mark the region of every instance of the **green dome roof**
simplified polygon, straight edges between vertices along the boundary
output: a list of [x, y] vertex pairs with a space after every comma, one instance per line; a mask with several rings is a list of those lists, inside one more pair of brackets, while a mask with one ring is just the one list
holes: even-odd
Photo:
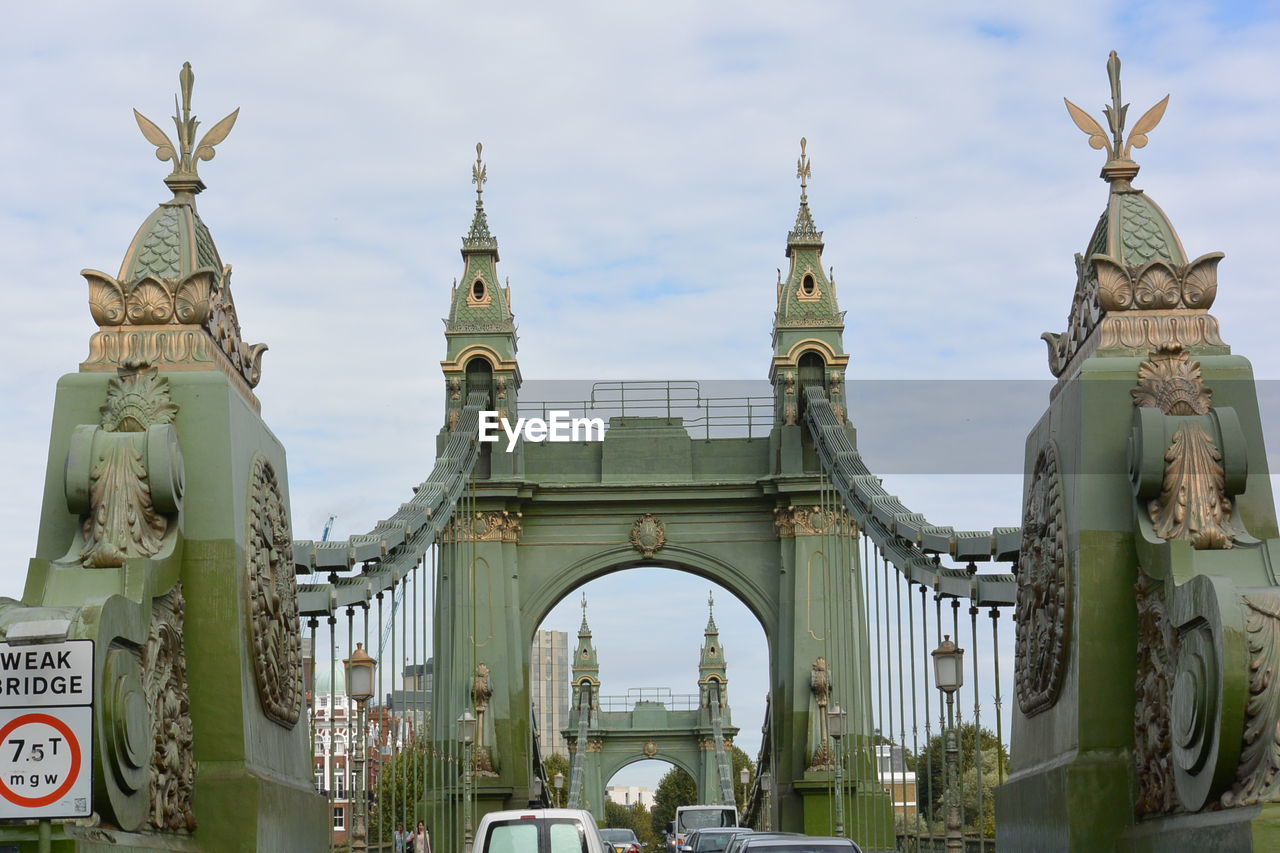
[[193, 200], [175, 198], [160, 205], [142, 224], [130, 245], [122, 262], [119, 278], [122, 282], [131, 283], [148, 276], [172, 280], [178, 280], [199, 269], [212, 269], [220, 278], [222, 264], [210, 233], [196, 211]]

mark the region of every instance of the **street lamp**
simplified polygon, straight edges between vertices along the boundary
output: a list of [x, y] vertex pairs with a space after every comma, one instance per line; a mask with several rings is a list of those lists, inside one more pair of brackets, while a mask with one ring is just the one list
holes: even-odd
[[558, 770], [553, 779], [554, 786], [557, 790], [556, 802], [558, 807], [563, 807], [563, 791], [565, 783], [565, 775]]
[[844, 818], [845, 793], [843, 779], [843, 758], [841, 748], [841, 741], [846, 733], [847, 712], [841, 709], [839, 705], [834, 704], [828, 714], [828, 731], [835, 744], [835, 771], [836, 805], [836, 836], [841, 837], [845, 835]]
[[772, 773], [767, 772], [760, 774], [760, 784], [764, 799], [763, 808], [764, 831], [769, 831], [771, 828], [771, 796], [773, 781]]
[[958, 648], [948, 635], [944, 635], [944, 641], [931, 653], [934, 661], [936, 687], [946, 694], [947, 712], [946, 766], [947, 772], [947, 801], [946, 839], [945, 850], [964, 850], [959, 795], [956, 787], [958, 783], [956, 763], [958, 758], [958, 749], [954, 724], [954, 694], [963, 684], [963, 649]]
[[348, 696], [356, 702], [358, 715], [357, 730], [358, 741], [354, 752], [356, 796], [356, 807], [352, 819], [351, 848], [354, 852], [367, 849], [367, 787], [365, 780], [367, 741], [365, 708], [366, 702], [374, 696], [374, 673], [377, 661], [366, 653], [362, 643], [357, 643], [357, 648], [351, 656], [343, 660]]
[[476, 735], [476, 719], [468, 707], [458, 719], [458, 739], [464, 747], [463, 794], [464, 818], [464, 853], [471, 853], [473, 842], [473, 835], [471, 797], [472, 767], [472, 748]]

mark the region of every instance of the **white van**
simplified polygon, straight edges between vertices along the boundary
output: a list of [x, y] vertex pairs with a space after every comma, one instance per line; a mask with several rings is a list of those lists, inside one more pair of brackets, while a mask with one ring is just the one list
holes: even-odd
[[476, 853], [612, 853], [612, 849], [602, 839], [593, 815], [585, 809], [531, 809], [491, 812], [483, 816], [476, 831], [473, 849]]

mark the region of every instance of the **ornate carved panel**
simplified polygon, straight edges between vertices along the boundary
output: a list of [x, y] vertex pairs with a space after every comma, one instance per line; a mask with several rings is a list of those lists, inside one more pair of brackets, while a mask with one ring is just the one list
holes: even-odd
[[1162, 584], [1154, 581], [1140, 569], [1137, 590], [1138, 628], [1134, 756], [1138, 790], [1135, 812], [1140, 816], [1170, 813], [1178, 807], [1172, 762], [1170, 704], [1176, 671], [1176, 634], [1168, 618]]
[[816, 505], [807, 507], [799, 507], [775, 508], [775, 526], [779, 538], [792, 538], [797, 536], [828, 535], [857, 537], [860, 533], [857, 524], [847, 512], [842, 509], [825, 508]]
[[440, 536], [443, 543], [453, 543], [475, 541], [488, 541], [517, 543], [522, 532], [522, 514], [504, 511], [475, 512], [470, 518], [452, 518]]
[[153, 620], [144, 656], [146, 697], [149, 709], [153, 744], [151, 763], [149, 824], [153, 829], [170, 832], [191, 832], [197, 827], [192, 802], [196, 766], [192, 758], [193, 735], [183, 633], [185, 603], [180, 585], [153, 602]]
[[298, 617], [296, 586], [291, 557], [292, 540], [288, 513], [284, 504], [277, 476], [271, 463], [259, 455], [254, 460], [249, 483], [247, 553], [248, 622], [254, 670], [260, 702], [265, 716], [288, 729], [298, 722], [303, 699], [301, 639]]
[[1051, 708], [1058, 699], [1067, 667], [1071, 626], [1071, 574], [1066, 547], [1066, 522], [1056, 446], [1051, 441], [1039, 451], [1024, 510], [1023, 534], [1017, 571], [1018, 580], [1015, 685], [1019, 706], [1024, 714], [1030, 716]]
[[1243, 744], [1233, 786], [1221, 799], [1223, 806], [1232, 807], [1280, 801], [1280, 591], [1270, 590], [1242, 596], [1245, 609], [1245, 629], [1249, 663], [1249, 690], [1245, 713]]

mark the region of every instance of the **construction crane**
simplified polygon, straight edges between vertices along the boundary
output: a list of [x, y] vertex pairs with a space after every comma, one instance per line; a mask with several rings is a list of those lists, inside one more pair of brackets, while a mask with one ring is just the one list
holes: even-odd
[[321, 541], [325, 542], [329, 541], [333, 525], [336, 518], [336, 514], [331, 514], [325, 524], [324, 527]]

